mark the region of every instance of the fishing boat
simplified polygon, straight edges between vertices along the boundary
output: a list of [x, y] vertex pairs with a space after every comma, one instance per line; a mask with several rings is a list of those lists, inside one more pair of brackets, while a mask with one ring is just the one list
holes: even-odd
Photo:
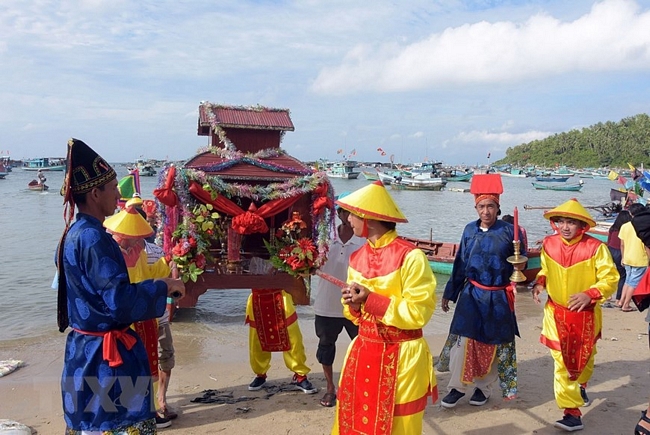
[[8, 174], [8, 170], [6, 168], [3, 164], [4, 163], [0, 162], [0, 179], [4, 179]]
[[326, 173], [328, 177], [332, 178], [353, 179], [357, 179], [360, 174], [361, 173], [355, 170], [355, 162], [346, 161], [344, 162], [336, 162], [328, 165], [326, 169]]
[[[445, 275], [451, 275], [453, 268], [453, 264], [459, 248], [459, 244], [448, 242], [439, 242], [425, 239], [421, 239], [404, 236], [399, 237], [412, 243], [424, 252], [428, 259], [431, 268], [433, 272]], [[541, 267], [540, 258], [540, 249], [529, 248], [526, 254], [528, 260], [526, 268], [523, 272], [526, 277], [524, 284], [528, 284], [534, 280]]]
[[507, 177], [524, 178], [529, 177], [527, 173], [521, 169], [517, 168], [512, 168], [508, 169], [500, 170], [495, 171], [502, 176]]
[[440, 191], [448, 183], [440, 177], [431, 177], [424, 174], [413, 177], [406, 177], [398, 176], [392, 181], [391, 186], [393, 189], [402, 190], [421, 190]]
[[400, 171], [395, 171], [385, 172], [377, 170], [377, 175], [380, 181], [385, 185], [391, 185], [394, 181], [400, 177], [404, 177]]
[[378, 175], [377, 170], [370, 171], [368, 170], [362, 170], [361, 173], [367, 181], [375, 181], [379, 180], [379, 176]]
[[568, 184], [556, 185], [532, 182], [533, 187], [538, 190], [543, 190], [566, 191], [580, 191], [585, 183], [580, 180], [580, 182], [576, 184]]
[[30, 171], [64, 171], [66, 166], [65, 162], [65, 158], [61, 158], [43, 157], [44, 158], [39, 158], [27, 160], [23, 161], [23, 170]]
[[569, 178], [570, 177], [562, 176], [536, 176], [536, 181], [539, 182], [566, 182]]
[[28, 189], [32, 191], [37, 191], [41, 192], [46, 191], [50, 188], [44, 183], [41, 183], [40, 184], [38, 180], [33, 180], [28, 183]]
[[458, 173], [458, 172], [454, 174], [449, 176], [443, 176], [442, 178], [447, 181], [450, 182], [470, 182], [472, 178], [473, 174], [473, 172], [463, 173]]

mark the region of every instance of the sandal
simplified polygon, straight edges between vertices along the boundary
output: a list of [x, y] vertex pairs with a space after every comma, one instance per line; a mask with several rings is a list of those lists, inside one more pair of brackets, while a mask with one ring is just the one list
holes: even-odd
[[331, 407], [335, 406], [337, 398], [335, 393], [327, 393], [320, 399], [320, 404], [325, 407]]
[[649, 424], [650, 426], [650, 419], [647, 417], [645, 409], [642, 413], [641, 419], [640, 419], [635, 428], [635, 435], [650, 435], [650, 429], [647, 428], [643, 426], [640, 425], [641, 421], [642, 421]]
[[633, 307], [630, 307], [626, 308], [621, 308], [621, 311], [624, 312], [633, 312], [637, 311], [637, 309]]

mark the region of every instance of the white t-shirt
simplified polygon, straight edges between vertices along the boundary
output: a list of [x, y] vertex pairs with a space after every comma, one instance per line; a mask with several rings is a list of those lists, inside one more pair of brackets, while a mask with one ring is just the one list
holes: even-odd
[[[350, 255], [361, 247], [367, 240], [353, 235], [344, 245], [338, 236], [338, 230], [331, 237], [331, 243], [329, 249], [327, 262], [321, 268], [322, 271], [346, 282]], [[316, 315], [328, 317], [343, 317], [343, 307], [341, 301], [341, 289], [337, 286], [319, 277], [318, 284], [314, 291], [314, 301], [313, 308]]]

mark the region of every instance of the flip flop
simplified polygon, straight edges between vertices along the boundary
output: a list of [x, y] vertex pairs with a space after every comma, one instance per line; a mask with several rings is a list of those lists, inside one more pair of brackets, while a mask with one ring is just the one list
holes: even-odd
[[621, 309], [622, 312], [633, 312], [637, 311], [637, 309], [633, 307], [631, 307], [626, 309], [622, 308]]
[[336, 402], [336, 394], [334, 393], [327, 393], [320, 399], [320, 404], [325, 407], [331, 407], [335, 406]]

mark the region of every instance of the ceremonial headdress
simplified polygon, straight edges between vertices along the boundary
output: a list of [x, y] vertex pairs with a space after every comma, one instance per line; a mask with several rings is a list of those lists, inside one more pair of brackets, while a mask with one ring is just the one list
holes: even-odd
[[572, 198], [559, 206], [544, 213], [544, 217], [550, 220], [556, 217], [564, 217], [579, 220], [586, 223], [590, 227], [596, 226], [596, 223], [586, 209], [580, 204], [576, 198]]
[[470, 193], [474, 194], [475, 198], [475, 204], [478, 204], [481, 200], [490, 199], [499, 204], [500, 200], [500, 196], [503, 192], [503, 187], [501, 177], [499, 174], [475, 174], [472, 178], [470, 189]]
[[408, 221], [385, 188], [381, 181], [376, 181], [336, 201], [336, 205], [364, 219], [367, 219], [399, 223]]
[[66, 166], [66, 179], [63, 186], [63, 192], [66, 197], [69, 190], [72, 194], [82, 194], [87, 192], [96, 187], [101, 187], [117, 177], [114, 170], [105, 160], [86, 144], [80, 140], [72, 138], [68, 142], [68, 148]]
[[63, 268], [63, 250], [66, 236], [74, 217], [75, 204], [73, 194], [84, 194], [96, 187], [100, 187], [117, 178], [113, 168], [100, 156], [86, 144], [82, 141], [73, 138], [68, 141], [66, 159], [66, 172], [63, 184], [61, 188], [61, 193], [64, 197], [64, 216], [65, 228], [59, 244], [57, 255], [58, 279], [57, 312], [57, 322], [60, 332], [64, 332], [69, 324], [67, 305], [67, 287], [65, 274]]
[[152, 228], [146, 220], [142, 216], [134, 206], [126, 206], [125, 208], [116, 214], [105, 219], [103, 223], [104, 227], [111, 233], [126, 238], [145, 238], [151, 236], [154, 232]]

